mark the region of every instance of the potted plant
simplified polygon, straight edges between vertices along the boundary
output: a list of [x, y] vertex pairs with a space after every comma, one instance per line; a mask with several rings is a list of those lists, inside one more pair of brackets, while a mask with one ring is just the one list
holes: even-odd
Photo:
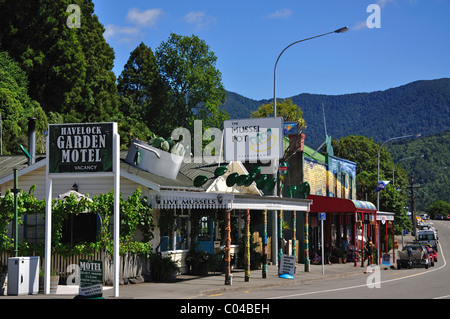
[[173, 282], [175, 281], [179, 270], [178, 262], [173, 260], [170, 255], [164, 256], [159, 253], [150, 257], [150, 269], [152, 277], [154, 281]]
[[185, 260], [187, 265], [188, 265], [190, 270], [191, 274], [198, 275], [207, 275], [208, 273], [208, 262], [210, 258], [210, 254], [208, 252], [204, 251], [200, 251], [190, 250], [187, 255]]
[[7, 278], [7, 266], [4, 265], [0, 263], [0, 296], [3, 295], [5, 295], [6, 290]]

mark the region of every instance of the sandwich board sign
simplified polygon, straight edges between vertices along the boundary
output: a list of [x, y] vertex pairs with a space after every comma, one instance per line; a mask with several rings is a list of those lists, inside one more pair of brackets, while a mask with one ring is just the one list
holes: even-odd
[[103, 265], [102, 261], [83, 260], [81, 258], [79, 261], [80, 284], [79, 289], [79, 296], [83, 298], [98, 298], [103, 296]]
[[114, 297], [119, 297], [119, 228], [120, 224], [119, 213], [120, 179], [120, 139], [116, 122], [108, 122], [104, 123], [78, 123], [50, 124], [49, 126], [46, 144], [46, 198], [45, 221], [45, 260], [44, 283], [44, 293], [49, 295], [50, 291], [51, 232], [52, 202], [52, 191], [53, 179], [64, 179], [102, 177], [113, 177], [114, 203]]
[[288, 274], [292, 276], [293, 276], [295, 272], [295, 259], [296, 257], [292, 255], [287, 255], [283, 254], [281, 257], [281, 261], [279, 269], [279, 275]]

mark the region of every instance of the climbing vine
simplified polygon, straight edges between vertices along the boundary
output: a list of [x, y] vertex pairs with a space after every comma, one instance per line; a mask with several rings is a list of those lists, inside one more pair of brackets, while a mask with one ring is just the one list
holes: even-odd
[[[110, 193], [96, 195], [91, 199], [87, 196], [80, 199], [73, 194], [61, 200], [57, 199], [52, 200], [52, 245], [53, 251], [63, 256], [75, 254], [89, 254], [105, 249], [109, 254], [113, 255], [113, 230], [112, 219], [114, 204], [114, 194], [112, 190]], [[132, 252], [142, 255], [150, 255], [151, 248], [148, 242], [153, 238], [154, 224], [152, 211], [146, 198], [141, 196], [141, 192], [138, 188], [134, 193], [125, 200], [120, 195], [120, 253]], [[63, 229], [63, 224], [69, 214], [77, 215], [85, 212], [98, 213], [102, 222], [96, 242], [88, 243], [79, 243], [72, 245], [62, 243]], [[0, 198], [0, 252], [13, 252], [13, 240], [7, 235], [7, 228], [14, 218], [14, 196], [9, 189], [3, 198]], [[45, 220], [45, 200], [37, 200], [33, 194], [37, 186], [32, 186], [28, 193], [21, 191], [18, 195], [18, 222], [23, 225], [23, 216], [27, 214], [41, 214]], [[43, 244], [30, 244], [24, 239], [19, 246], [20, 253], [26, 255], [33, 251], [42, 255], [44, 250]], [[138, 229], [142, 236], [142, 241], [137, 241], [133, 238]]]

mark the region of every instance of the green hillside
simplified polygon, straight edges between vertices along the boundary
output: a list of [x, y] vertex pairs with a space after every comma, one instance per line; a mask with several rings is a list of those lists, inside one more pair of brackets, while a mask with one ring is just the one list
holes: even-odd
[[[328, 135], [335, 139], [350, 135], [363, 135], [369, 137], [373, 137], [376, 142], [382, 142], [392, 137], [416, 133], [420, 133], [424, 136], [439, 133], [450, 129], [450, 78], [418, 81], [387, 90], [368, 93], [360, 93], [340, 95], [332, 95], [302, 94], [291, 97], [294, 103], [300, 106], [303, 111], [303, 116], [307, 123], [308, 127], [306, 131], [306, 143], [313, 148], [318, 147], [323, 141], [325, 136], [322, 109], [322, 104], [325, 111]], [[228, 91], [227, 99], [222, 107], [230, 114], [230, 118], [248, 118], [251, 112], [270, 100], [256, 101]]]
[[[415, 139], [405, 140], [390, 144], [386, 144], [390, 152], [395, 163], [401, 161], [400, 164], [407, 172], [409, 177], [414, 177], [414, 185], [421, 187], [414, 190], [417, 209], [424, 211], [430, 205], [436, 201], [443, 200], [450, 203], [450, 187], [449, 183], [450, 175], [450, 130], [442, 133]], [[405, 160], [401, 159], [423, 155], [425, 157]]]

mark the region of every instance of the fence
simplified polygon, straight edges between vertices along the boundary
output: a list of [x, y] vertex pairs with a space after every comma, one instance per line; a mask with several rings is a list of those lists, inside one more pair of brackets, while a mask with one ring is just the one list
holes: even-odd
[[[64, 257], [54, 253], [51, 257], [51, 271], [57, 273], [60, 277], [60, 284], [66, 284], [68, 279], [71, 280], [71, 276], [76, 270], [78, 268], [70, 265], [78, 265], [80, 259], [94, 260], [103, 261], [103, 279], [105, 285], [112, 285], [113, 283], [114, 273], [113, 260], [104, 250], [90, 255], [85, 254], [75, 255]], [[119, 277], [121, 284], [130, 282], [134, 280], [142, 280], [147, 279], [150, 274], [150, 268], [149, 261], [147, 258], [136, 255], [136, 254], [127, 253], [120, 257]], [[0, 264], [7, 265], [9, 257], [14, 257], [10, 254], [4, 252], [0, 254]], [[42, 270], [45, 263], [44, 258], [40, 256], [40, 267]], [[74, 284], [72, 282], [67, 284]]]

